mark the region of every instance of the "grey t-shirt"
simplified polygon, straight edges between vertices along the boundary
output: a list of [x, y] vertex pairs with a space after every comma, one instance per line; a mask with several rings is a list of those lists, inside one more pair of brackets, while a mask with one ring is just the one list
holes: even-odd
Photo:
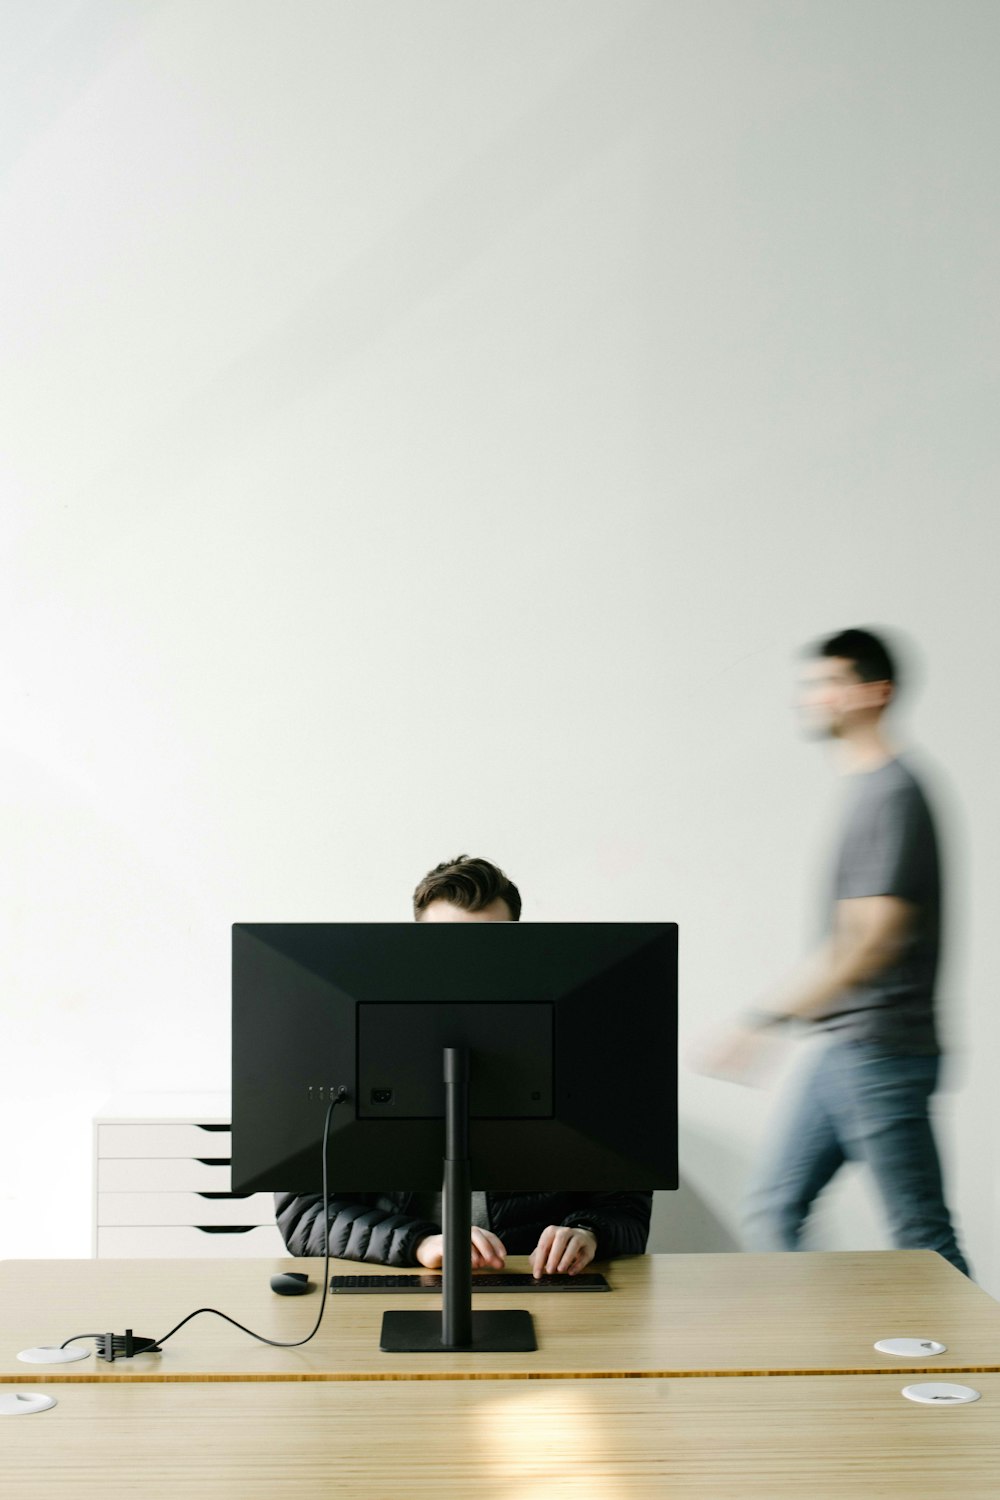
[[900, 1054], [933, 1054], [939, 1050], [934, 1021], [934, 988], [939, 955], [941, 898], [938, 847], [932, 815], [920, 785], [908, 767], [897, 757], [876, 770], [854, 775], [834, 875], [833, 902], [877, 895], [893, 895], [913, 906], [913, 922], [902, 952], [887, 966], [866, 981], [841, 992], [817, 1023], [842, 1038], [877, 1042]]

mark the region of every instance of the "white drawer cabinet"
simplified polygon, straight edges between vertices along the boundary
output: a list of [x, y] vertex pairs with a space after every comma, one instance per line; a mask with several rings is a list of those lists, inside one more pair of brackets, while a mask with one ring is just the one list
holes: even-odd
[[228, 1095], [130, 1095], [111, 1101], [94, 1121], [94, 1174], [93, 1253], [99, 1257], [269, 1257], [287, 1253], [274, 1219], [273, 1196], [269, 1193], [233, 1195], [230, 1186], [231, 1137]]
[[97, 1164], [97, 1194], [154, 1190], [165, 1194], [199, 1192], [230, 1193], [230, 1159], [158, 1158], [148, 1160], [129, 1158], [99, 1158]]
[[119, 1227], [199, 1225], [211, 1232], [220, 1226], [254, 1227], [274, 1224], [274, 1203], [271, 1193], [241, 1196], [176, 1192], [101, 1192], [98, 1199], [98, 1232], [109, 1226]]
[[196, 1258], [273, 1257], [287, 1253], [276, 1225], [272, 1224], [223, 1233], [211, 1232], [195, 1226], [107, 1227], [100, 1230], [98, 1236], [98, 1254], [104, 1258]]
[[185, 1122], [153, 1124], [141, 1121], [130, 1123], [96, 1123], [97, 1155], [99, 1159], [123, 1159], [222, 1158], [229, 1159], [231, 1155], [231, 1132], [227, 1122], [214, 1121], [201, 1123]]

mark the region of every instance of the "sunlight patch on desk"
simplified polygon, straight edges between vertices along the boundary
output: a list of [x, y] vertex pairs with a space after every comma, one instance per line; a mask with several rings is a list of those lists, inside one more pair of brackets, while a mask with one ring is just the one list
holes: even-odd
[[501, 1500], [551, 1500], [553, 1483], [571, 1476], [579, 1487], [573, 1491], [582, 1500], [629, 1500], [626, 1488], [614, 1475], [616, 1456], [606, 1440], [600, 1415], [585, 1392], [576, 1387], [547, 1387], [529, 1381], [529, 1389], [484, 1402], [470, 1413], [484, 1461], [495, 1480], [510, 1487], [495, 1494]]

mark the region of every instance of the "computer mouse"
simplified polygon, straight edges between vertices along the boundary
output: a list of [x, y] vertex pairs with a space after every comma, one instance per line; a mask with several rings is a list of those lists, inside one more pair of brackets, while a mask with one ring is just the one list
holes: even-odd
[[280, 1274], [270, 1277], [270, 1288], [277, 1294], [287, 1296], [297, 1296], [311, 1292], [314, 1288], [313, 1284], [305, 1273], [289, 1272]]

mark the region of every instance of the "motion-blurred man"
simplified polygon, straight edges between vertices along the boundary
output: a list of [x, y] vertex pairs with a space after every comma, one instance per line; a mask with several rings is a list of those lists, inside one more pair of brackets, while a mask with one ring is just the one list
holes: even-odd
[[769, 1030], [795, 1020], [823, 1029], [829, 1038], [803, 1080], [776, 1147], [757, 1180], [748, 1204], [747, 1241], [755, 1249], [795, 1249], [814, 1200], [848, 1158], [863, 1160], [872, 1172], [896, 1247], [933, 1249], [968, 1275], [946, 1205], [928, 1105], [938, 1078], [939, 1054], [933, 995], [939, 955], [941, 894], [937, 840], [931, 811], [917, 778], [887, 740], [883, 717], [897, 687], [894, 663], [884, 642], [868, 631], [853, 628], [811, 647], [803, 670], [797, 706], [808, 735], [837, 742], [839, 769], [849, 780], [849, 797], [832, 878], [832, 908], [827, 937], [804, 965], [759, 1008], [747, 1014], [714, 1055], [710, 1069], [743, 1080], [751, 1072]]

